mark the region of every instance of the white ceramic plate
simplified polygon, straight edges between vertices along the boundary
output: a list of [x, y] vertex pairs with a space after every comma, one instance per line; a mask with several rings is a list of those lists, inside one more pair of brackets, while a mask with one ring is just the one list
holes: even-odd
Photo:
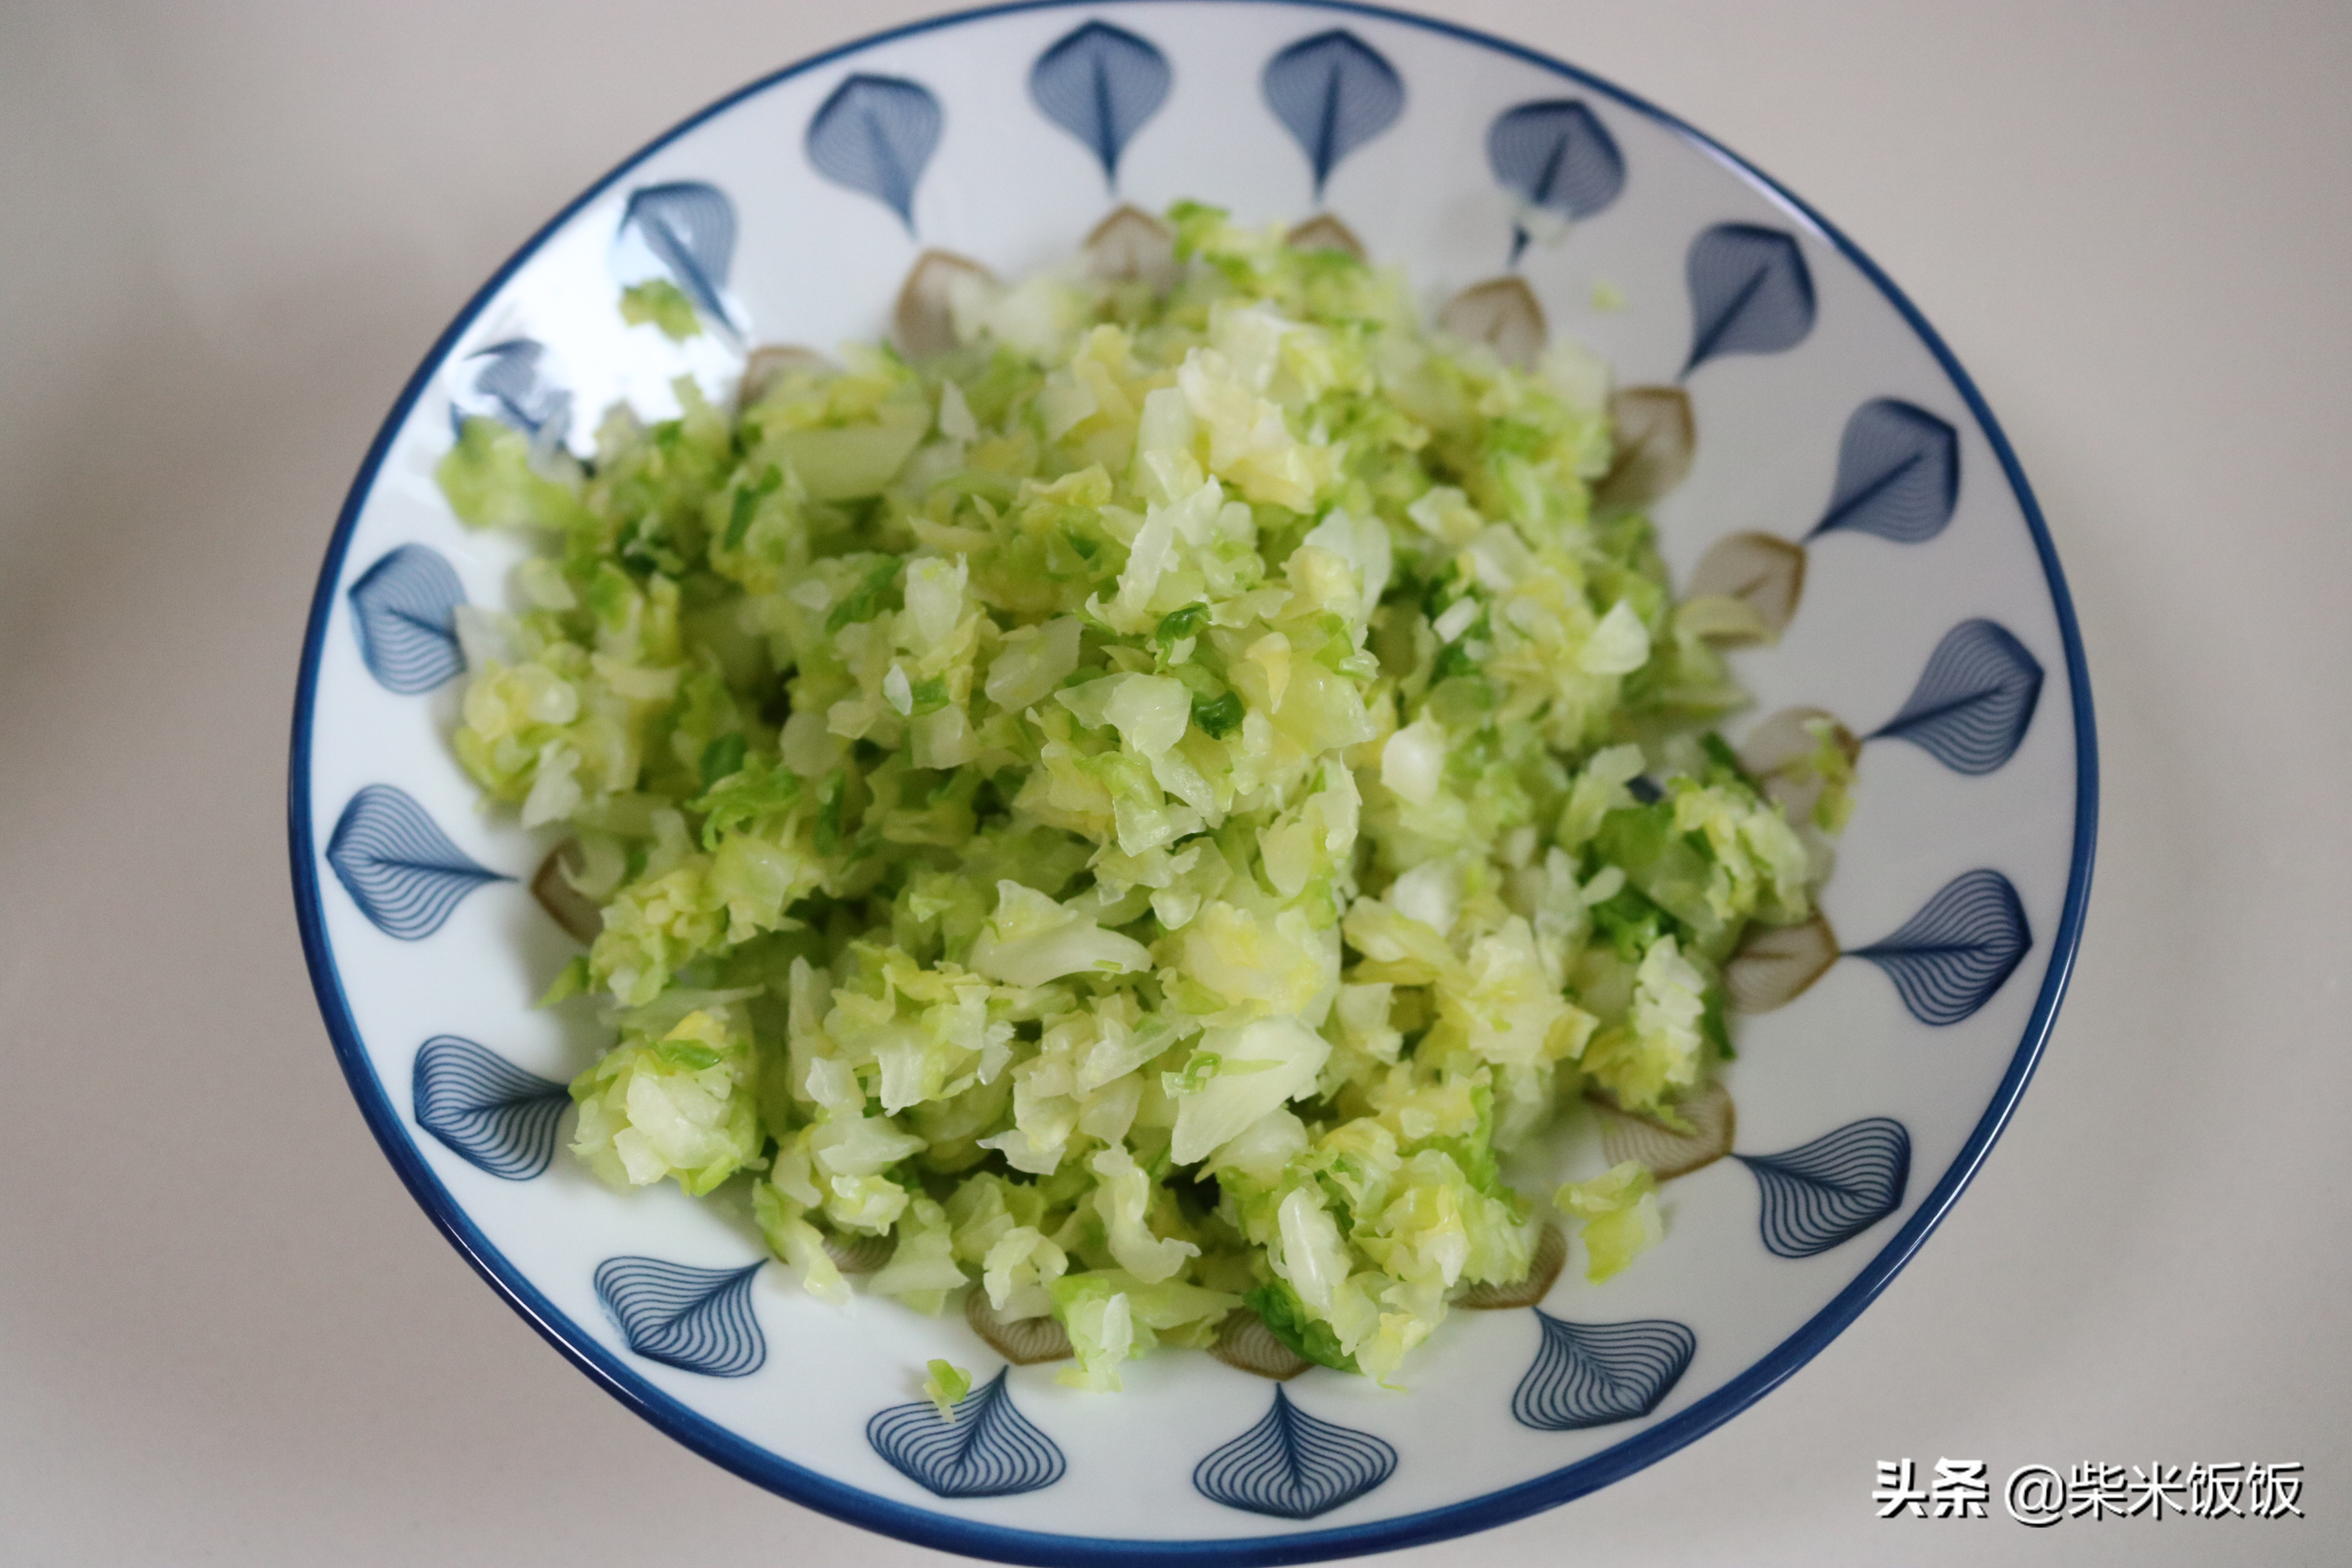
[[[678, 1439], [764, 1487], [892, 1535], [1013, 1562], [1300, 1562], [1460, 1534], [1564, 1501], [1655, 1460], [1738, 1412], [1819, 1350], [1886, 1283], [1956, 1197], [2022, 1092], [2063, 990], [2088, 891], [2096, 784], [2084, 657], [2052, 545], [2010, 447], [1951, 353], [1873, 263], [1790, 195], [1675, 119], [1572, 68], [1439, 22], [1353, 6], [1152, 1], [972, 12], [878, 37], [769, 77], [667, 133], [555, 217], [478, 293], [428, 355], [376, 438], [331, 537], [302, 658], [291, 765], [290, 841], [300, 928], [330, 1034], [371, 1126], [418, 1200], [483, 1276], [593, 1378]], [[681, 373], [725, 396], [750, 345], [880, 337], [900, 280], [926, 247], [949, 248], [1013, 276], [1064, 257], [1119, 201], [1156, 210], [1182, 196], [1217, 202], [1249, 222], [1333, 213], [1438, 307], [1481, 281], [1521, 279], [1549, 325], [1601, 353], [1624, 384], [1682, 388], [1698, 433], [1688, 477], [1653, 507], [1677, 582], [1727, 534], [1772, 534], [1754, 561], [1805, 568], [1801, 599], [1780, 645], [1739, 658], [1759, 716], [1811, 705], [1864, 734], [1856, 811], [1823, 903], [1847, 954], [1789, 1005], [1745, 1020], [1726, 1083], [1738, 1109], [1732, 1152], [1664, 1187], [1668, 1241], [1605, 1287], [1564, 1273], [1534, 1310], [1457, 1313], [1411, 1364], [1405, 1394], [1321, 1370], [1277, 1385], [1196, 1354], [1131, 1363], [1124, 1396], [1060, 1388], [1050, 1366], [1010, 1367], [964, 1325], [870, 1298], [836, 1311], [768, 1268], [748, 1217], [661, 1189], [616, 1196], [554, 1150], [565, 1081], [593, 1058], [593, 1036], [531, 1005], [574, 947], [526, 889], [549, 843], [479, 809], [447, 746], [462, 661], [447, 626], [454, 602], [501, 603], [517, 545], [461, 528], [430, 479], [458, 412], [487, 412], [578, 441], [614, 398], [660, 416]], [[712, 330], [682, 347], [617, 319], [617, 285], [658, 274], [687, 289]], [[915, 1393], [930, 1355], [975, 1369], [982, 1388], [952, 1430]]]

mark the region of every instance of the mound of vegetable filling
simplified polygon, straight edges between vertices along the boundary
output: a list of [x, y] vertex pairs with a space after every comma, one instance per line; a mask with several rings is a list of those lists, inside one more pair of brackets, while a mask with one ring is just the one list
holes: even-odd
[[[577, 836], [567, 875], [602, 910], [602, 931], [550, 994], [593, 998], [618, 1040], [576, 1083], [577, 1154], [612, 1184], [744, 1191], [771, 1247], [815, 1296], [846, 1299], [837, 1258], [887, 1237], [870, 1289], [933, 1313], [977, 1290], [999, 1322], [1052, 1317], [1076, 1352], [1064, 1381], [1104, 1390], [1155, 1343], [1204, 1346], [1244, 1307], [1307, 1359], [1389, 1381], [1466, 1288], [1524, 1279], [1548, 1205], [1507, 1184], [1505, 1164], [1585, 1094], [1667, 1121], [1728, 1052], [1718, 971], [1748, 924], [1807, 919], [1814, 871], [1804, 843], [1706, 727], [1745, 699], [1670, 594], [1646, 517], [1591, 500], [1612, 457], [1605, 367], [1570, 344], [1517, 369], [1486, 346], [1425, 331], [1397, 275], [1181, 204], [1169, 265], [1108, 278], [1084, 261], [1007, 288], [970, 268], [944, 294], [940, 352], [761, 355], [735, 415], [679, 381], [680, 416], [649, 426], [614, 407], [583, 463], [492, 420], [469, 419], [439, 479], [462, 519], [539, 531], [509, 614], [465, 613], [471, 673], [455, 751], [489, 795]], [[1649, 1172], [1630, 1163], [1558, 1194], [1602, 1278], [1658, 1236]]]

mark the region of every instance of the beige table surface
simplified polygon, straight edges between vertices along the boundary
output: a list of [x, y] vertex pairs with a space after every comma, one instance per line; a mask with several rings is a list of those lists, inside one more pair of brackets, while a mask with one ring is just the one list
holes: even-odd
[[[929, 7], [752, 2], [181, 5], [14, 0], [0, 8], [0, 1564], [896, 1564], [948, 1559], [842, 1526], [737, 1481], [643, 1424], [568, 1367], [466, 1268], [412, 1204], [362, 1127], [331, 1055], [299, 957], [282, 847], [284, 752], [300, 626], [325, 535], [367, 440], [417, 358], [478, 282], [555, 207], [656, 131], [754, 74]], [[1480, 3], [1447, 13], [1571, 58], [1672, 108], [1780, 175], [1874, 253], [1940, 327], [2002, 416], [2040, 492], [2080, 607], [2096, 693], [2105, 783], [2098, 879], [2078, 978], [2037, 1081], [1967, 1200], [1877, 1305], [1780, 1392], [1687, 1450], [1594, 1497], [1482, 1536], [1395, 1555], [1400, 1564], [2352, 1562], [2352, 1029], [2347, 1029], [2352, 562], [2352, 9], [2325, 5]], [[1868, 1498], [1879, 1458], [1990, 1462], [2301, 1460], [2308, 1476], [2303, 1521], [1878, 1522]]]

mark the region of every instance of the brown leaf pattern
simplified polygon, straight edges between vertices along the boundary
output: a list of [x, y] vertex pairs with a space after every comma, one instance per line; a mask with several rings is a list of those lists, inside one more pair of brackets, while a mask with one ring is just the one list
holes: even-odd
[[1801, 596], [1806, 562], [1804, 548], [1769, 534], [1750, 531], [1730, 534], [1711, 547], [1694, 572], [1687, 589], [1689, 595], [1717, 595], [1743, 601], [1754, 610], [1769, 636], [1776, 637], [1792, 619]]
[[566, 868], [577, 872], [581, 862], [577, 840], [568, 840], [548, 855], [530, 885], [533, 897], [560, 927], [583, 943], [593, 943], [603, 929], [602, 911], [595, 901], [572, 886], [564, 874]]
[[898, 298], [894, 314], [895, 333], [899, 348], [909, 356], [919, 358], [943, 352], [956, 345], [951, 300], [955, 283], [965, 276], [992, 281], [993, 275], [978, 262], [954, 253], [926, 249], [909, 270]]
[[1695, 455], [1695, 425], [1689, 395], [1679, 386], [1649, 385], [1621, 388], [1612, 394], [1608, 404], [1616, 447], [1612, 467], [1596, 489], [1595, 500], [1603, 509], [1643, 509], [1674, 489], [1686, 477]]
[[1289, 1381], [1314, 1365], [1276, 1337], [1255, 1310], [1245, 1307], [1234, 1310], [1220, 1324], [1217, 1340], [1210, 1351], [1216, 1359], [1241, 1371], [1276, 1381]]
[[1743, 1014], [1764, 1013], [1786, 1005], [1809, 988], [1842, 954], [1833, 932], [1825, 919], [1818, 914], [1801, 924], [1782, 927], [1753, 926], [1724, 969], [1724, 982], [1728, 1006]]
[[1736, 1135], [1736, 1110], [1727, 1091], [1718, 1080], [1673, 1106], [1675, 1112], [1688, 1124], [1688, 1131], [1675, 1129], [1652, 1118], [1628, 1113], [1598, 1094], [1587, 1094], [1601, 1124], [1603, 1154], [1613, 1164], [1631, 1160], [1648, 1167], [1658, 1180], [1664, 1181], [1696, 1171], [1729, 1153]]
[[1286, 234], [1286, 242], [1290, 247], [1307, 250], [1322, 248], [1341, 250], [1361, 261], [1367, 253], [1360, 240], [1343, 222], [1328, 214], [1319, 214], [1298, 224]]
[[1165, 289], [1174, 281], [1178, 272], [1172, 230], [1162, 221], [1132, 205], [1120, 205], [1087, 235], [1083, 247], [1090, 268], [1097, 278], [1115, 282], [1141, 280], [1155, 289]]
[[877, 1271], [887, 1262], [895, 1248], [895, 1243], [889, 1236], [843, 1236], [823, 1232], [822, 1245], [826, 1255], [844, 1275], [864, 1275]]
[[1454, 1300], [1454, 1306], [1485, 1311], [1534, 1306], [1544, 1299], [1564, 1267], [1568, 1250], [1567, 1237], [1556, 1225], [1545, 1224], [1538, 1233], [1526, 1279], [1516, 1282], [1475, 1284]]
[[1438, 325], [1465, 339], [1488, 343], [1505, 363], [1524, 368], [1531, 367], [1549, 342], [1549, 328], [1541, 305], [1524, 280], [1517, 277], [1503, 277], [1475, 284], [1458, 294], [1438, 311]]
[[1009, 1321], [1000, 1317], [991, 1303], [985, 1288], [976, 1286], [968, 1291], [965, 1307], [967, 1320], [973, 1331], [1008, 1361], [1020, 1366], [1074, 1357], [1075, 1350], [1063, 1326], [1050, 1316]]

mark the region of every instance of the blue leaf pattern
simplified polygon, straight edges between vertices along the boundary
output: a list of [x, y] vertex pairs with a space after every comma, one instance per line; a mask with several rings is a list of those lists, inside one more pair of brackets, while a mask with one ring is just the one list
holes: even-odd
[[507, 1180], [528, 1180], [544, 1172], [552, 1159], [559, 1120], [570, 1099], [567, 1088], [520, 1068], [477, 1043], [453, 1036], [436, 1036], [424, 1044], [414, 1065], [412, 1089], [415, 1120], [421, 1127], [478, 1168]]
[[871, 1418], [866, 1431], [870, 1445], [891, 1466], [938, 1496], [954, 1499], [998, 1497], [1036, 1490], [1060, 1480], [1067, 1468], [1061, 1449], [1013, 1406], [1007, 1386], [1008, 1368], [956, 1403], [951, 1417], [946, 1417], [928, 1400], [887, 1407]]
[[446, 559], [427, 546], [411, 543], [395, 548], [372, 565], [348, 590], [362, 662], [380, 684], [397, 694], [415, 695], [433, 689], [465, 669], [465, 659], [455, 630], [454, 611], [467, 601], [457, 574]]
[[1900, 543], [1924, 542], [1941, 532], [1955, 513], [1959, 484], [1958, 437], [1952, 426], [1931, 413], [1899, 399], [1881, 398], [1865, 403], [1849, 418], [1842, 437], [1836, 481], [1829, 507], [1809, 538], [1839, 530], [1869, 533]]
[[[1595, 115], [1579, 100], [1524, 103], [1502, 113], [1490, 126], [1486, 144], [1490, 166], [1497, 180], [1532, 207], [1551, 210], [1570, 220], [1582, 220], [1606, 208], [1622, 192], [1625, 176], [1622, 157], [1613, 138]], [[1515, 225], [1511, 261], [1517, 263], [1529, 238], [1524, 227]]]
[[1696, 1336], [1688, 1327], [1670, 1321], [1650, 1320], [1608, 1324], [1576, 1324], [1559, 1320], [1537, 1309], [1542, 1334], [1537, 1358], [1514, 1392], [1511, 1413], [1523, 1425], [1543, 1431], [1578, 1430], [1639, 1418], [1652, 1412], [1679, 1381], [1696, 1352]]
[[1401, 78], [1385, 58], [1346, 30], [1335, 29], [1298, 41], [1275, 55], [1265, 69], [1261, 84], [1266, 102], [1308, 157], [1313, 171], [1315, 198], [1319, 202], [1329, 174], [1348, 154], [1391, 126], [1402, 112], [1406, 92]]
[[827, 180], [883, 202], [913, 232], [912, 206], [919, 182], [940, 142], [942, 111], [936, 97], [919, 83], [902, 79], [856, 73], [841, 83], [813, 117], [803, 141], [810, 163]]
[[1759, 1229], [1768, 1250], [1784, 1258], [1803, 1258], [1822, 1253], [1861, 1233], [1901, 1206], [1910, 1163], [1910, 1140], [1902, 1123], [1887, 1118], [1871, 1118], [1844, 1126], [1795, 1150], [1771, 1156], [1737, 1156], [1757, 1177], [1761, 1201]]
[[766, 1354], [765, 1339], [751, 1308], [751, 1288], [761, 1263], [732, 1269], [695, 1268], [643, 1257], [623, 1257], [609, 1259], [597, 1268], [593, 1279], [599, 1301], [621, 1329], [628, 1348], [638, 1355], [690, 1372], [718, 1377], [742, 1377], [759, 1369]]
[[331, 837], [325, 854], [329, 864], [363, 914], [387, 934], [403, 941], [419, 941], [440, 928], [457, 903], [482, 883], [511, 879], [485, 868], [460, 851], [411, 797], [393, 786], [378, 784], [362, 788], [345, 807]]
[[551, 447], [562, 439], [569, 426], [571, 394], [549, 380], [546, 346], [532, 338], [517, 338], [492, 344], [467, 357], [463, 363], [473, 369], [472, 379], [451, 402], [452, 427], [461, 435], [466, 417], [480, 414], [499, 420], [533, 438], [535, 445]]
[[1395, 1449], [1381, 1438], [1311, 1417], [1293, 1405], [1278, 1386], [1269, 1413], [1245, 1433], [1212, 1451], [1195, 1468], [1192, 1484], [1203, 1496], [1232, 1508], [1291, 1520], [1304, 1520], [1328, 1512], [1377, 1488], [1392, 1475], [1399, 1460]]
[[1989, 619], [1971, 619], [1954, 627], [1938, 644], [1911, 694], [1895, 716], [1867, 738], [1896, 737], [1916, 744], [1957, 773], [1981, 776], [2000, 769], [2015, 753], [2030, 726], [2045, 675], [2041, 665], [2012, 634]]
[[1154, 45], [1132, 33], [1097, 20], [1086, 23], [1050, 47], [1034, 63], [1029, 79], [1030, 94], [1045, 116], [1072, 133], [1096, 155], [1112, 189], [1116, 192], [1118, 162], [1131, 136], [1164, 104], [1173, 76], [1164, 55]]
[[1893, 935], [1851, 954], [1874, 963], [1891, 977], [1907, 1010], [1922, 1023], [1941, 1026], [1958, 1023], [1974, 1014], [2000, 988], [2032, 947], [2032, 938], [2021, 900], [2010, 880], [1995, 870], [1979, 868], [1953, 879]]
[[675, 282], [705, 314], [731, 330], [736, 326], [720, 299], [730, 272], [737, 235], [737, 222], [732, 202], [717, 187], [699, 182], [678, 182], [641, 188], [631, 195], [621, 223], [622, 234], [634, 229]]
[[1685, 376], [1706, 361], [1732, 353], [1771, 353], [1790, 348], [1808, 336], [1815, 318], [1815, 296], [1809, 270], [1795, 237], [1782, 231], [1747, 224], [1721, 224], [1704, 231], [1693, 243], [1686, 257], [1686, 281], [1694, 310], [1694, 342], [1682, 374]]

